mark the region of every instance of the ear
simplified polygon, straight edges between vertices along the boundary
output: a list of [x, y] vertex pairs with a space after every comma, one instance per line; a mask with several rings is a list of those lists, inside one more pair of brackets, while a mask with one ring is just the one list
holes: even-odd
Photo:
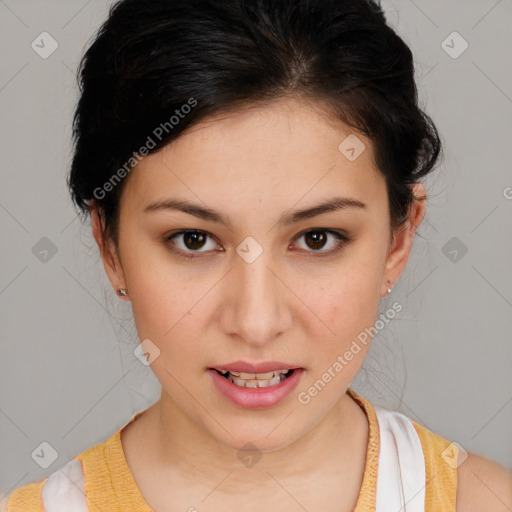
[[[93, 234], [99, 249], [100, 253], [107, 276], [116, 293], [119, 288], [126, 288], [126, 283], [122, 266], [116, 251], [114, 242], [106, 237], [105, 232], [104, 218], [100, 214], [98, 208], [91, 208], [90, 212]], [[127, 297], [119, 297], [125, 299]]]
[[418, 199], [414, 199], [409, 209], [408, 218], [404, 224], [398, 231], [394, 233], [392, 245], [386, 261], [384, 277], [381, 292], [382, 297], [386, 295], [389, 287], [387, 280], [391, 281], [393, 284], [397, 282], [407, 263], [412, 245], [414, 234], [423, 219], [426, 209], [426, 194], [424, 186], [417, 182], [412, 188], [412, 193]]

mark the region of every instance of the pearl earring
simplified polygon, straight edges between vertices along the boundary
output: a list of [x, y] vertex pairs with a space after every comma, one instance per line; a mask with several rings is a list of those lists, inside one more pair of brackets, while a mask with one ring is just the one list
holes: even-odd
[[388, 294], [391, 293], [392, 289], [392, 283], [389, 279], [387, 282], [388, 284], [388, 288], [387, 290]]

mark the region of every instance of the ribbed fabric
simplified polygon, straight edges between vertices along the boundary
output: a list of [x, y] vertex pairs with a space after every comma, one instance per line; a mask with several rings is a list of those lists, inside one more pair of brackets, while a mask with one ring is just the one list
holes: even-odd
[[375, 512], [375, 503], [377, 483], [379, 448], [379, 434], [377, 421], [375, 412], [371, 404], [359, 394], [350, 388], [346, 391], [353, 399], [364, 411], [368, 420], [369, 428], [365, 468], [360, 492], [354, 512]]
[[426, 485], [425, 508], [425, 512], [456, 512], [457, 466], [456, 467], [457, 457], [459, 451], [456, 445], [452, 445], [451, 453], [445, 453], [443, 459], [442, 453], [451, 443], [451, 442], [432, 432], [423, 426], [411, 420], [420, 438], [425, 458], [426, 470]]
[[[446, 453], [442, 456], [443, 451], [452, 443], [411, 419], [410, 420], [419, 436], [425, 459], [426, 486], [425, 491], [425, 512], [456, 512], [457, 470], [456, 464], [458, 452], [457, 446], [453, 444], [450, 456]], [[367, 417], [369, 424], [369, 438], [367, 448], [366, 465], [360, 494], [354, 512], [375, 512], [375, 494], [377, 485], [378, 467], [378, 458], [380, 438], [378, 431], [378, 426], [374, 409], [370, 402], [349, 387], [347, 393], [361, 406]]]
[[44, 512], [44, 509], [42, 501], [42, 489], [48, 478], [46, 478], [36, 483], [29, 483], [22, 487], [17, 489], [11, 493], [7, 505], [7, 512]]
[[[85, 489], [88, 507], [90, 512], [139, 512], [151, 512], [135, 482], [127, 464], [122, 446], [120, 435], [122, 428], [103, 443], [92, 447], [78, 456], [82, 463], [85, 476]], [[142, 412], [132, 416], [130, 423], [136, 419]]]
[[[85, 489], [87, 505], [90, 512], [152, 512], [138, 488], [126, 461], [121, 441], [121, 433], [124, 427], [112, 435], [104, 442], [92, 447], [75, 457], [81, 462], [85, 478]], [[455, 501], [457, 482], [457, 473], [456, 464], [448, 464], [441, 454], [451, 443], [410, 419], [419, 437], [425, 457], [426, 488], [425, 497], [425, 512], [455, 512]], [[365, 467], [361, 489], [354, 512], [375, 512], [375, 503], [377, 484], [379, 456], [379, 434], [377, 418], [374, 408], [366, 399], [350, 388], [346, 391], [362, 409], [368, 419], [369, 429]], [[12, 492], [7, 505], [7, 512], [45, 512], [41, 498], [43, 486], [49, 478], [45, 478], [41, 482], [28, 484]], [[451, 455], [456, 462], [457, 449], [455, 445]], [[133, 416], [129, 423], [133, 422], [144, 410]]]

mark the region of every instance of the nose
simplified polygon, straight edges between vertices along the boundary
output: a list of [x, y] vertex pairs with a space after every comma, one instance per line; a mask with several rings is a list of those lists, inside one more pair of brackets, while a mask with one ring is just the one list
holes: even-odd
[[229, 289], [227, 295], [228, 299], [223, 302], [220, 317], [220, 325], [226, 335], [237, 338], [251, 345], [260, 346], [267, 344], [289, 329], [292, 323], [292, 314], [290, 308], [290, 302], [293, 298], [293, 293], [287, 288], [286, 281], [279, 271], [276, 263], [269, 255], [270, 251], [265, 251], [254, 261], [250, 263], [236, 255], [225, 286]]

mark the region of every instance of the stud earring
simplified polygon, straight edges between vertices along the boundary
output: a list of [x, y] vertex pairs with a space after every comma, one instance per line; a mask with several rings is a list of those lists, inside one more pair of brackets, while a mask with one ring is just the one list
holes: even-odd
[[119, 288], [117, 291], [117, 294], [120, 296], [127, 296], [127, 289], [123, 288]]
[[387, 282], [388, 284], [388, 288], [387, 290], [388, 294], [391, 293], [392, 289], [392, 283], [389, 279]]

